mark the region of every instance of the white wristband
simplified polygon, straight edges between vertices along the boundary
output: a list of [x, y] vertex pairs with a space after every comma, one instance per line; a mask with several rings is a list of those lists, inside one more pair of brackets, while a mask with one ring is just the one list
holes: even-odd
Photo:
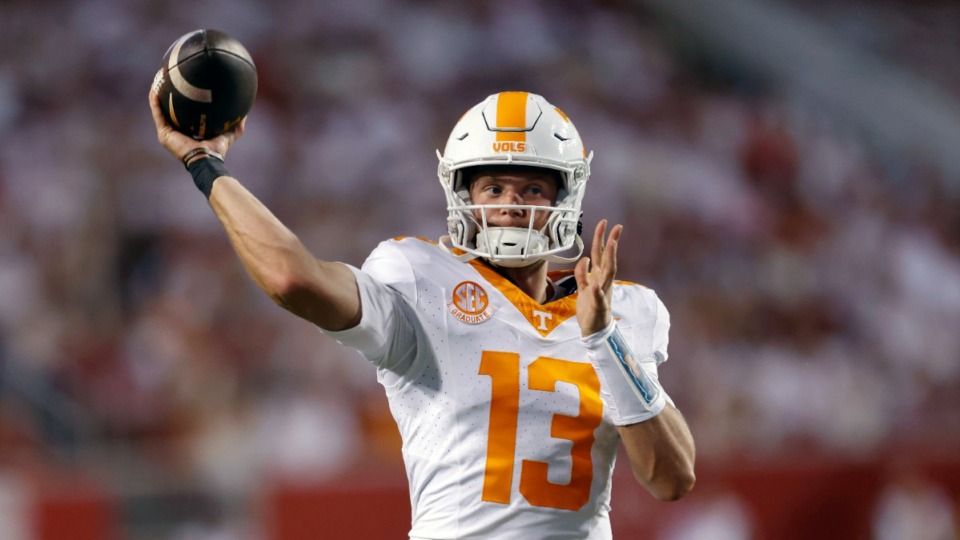
[[647, 420], [659, 414], [665, 406], [669, 398], [655, 377], [650, 376], [632, 352], [619, 330], [614, 320], [605, 329], [582, 339], [588, 350], [588, 356], [601, 380], [601, 394], [610, 409], [612, 419], [615, 425], [620, 426], [633, 424]]

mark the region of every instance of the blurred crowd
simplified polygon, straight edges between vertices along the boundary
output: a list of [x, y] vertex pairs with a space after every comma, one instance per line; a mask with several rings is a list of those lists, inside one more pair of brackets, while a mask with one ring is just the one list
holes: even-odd
[[956, 2], [931, 0], [919, 2], [892, 0], [875, 1], [865, 0], [846, 0], [839, 2], [824, 0], [803, 1], [789, 0], [789, 4], [826, 27], [845, 36], [863, 49], [903, 66], [956, 97], [960, 99], [960, 71], [955, 66], [955, 60], [960, 54], [960, 42], [957, 38], [960, 21], [960, 6]]
[[[595, 158], [584, 209], [587, 231], [602, 217], [625, 224], [619, 276], [654, 288], [672, 312], [671, 359], [660, 371], [665, 386], [689, 420], [703, 461], [778, 460], [814, 455], [860, 458], [900, 450], [960, 449], [960, 229], [956, 183], [914, 149], [879, 153], [853, 126], [842, 125], [771, 80], [716, 61], [703, 70], [710, 49], [694, 52], [641, 7], [615, 0], [593, 3], [516, 1], [466, 2], [380, 0], [193, 2], [93, 0], [70, 4], [13, 0], [0, 3], [0, 418], [0, 460], [59, 461], [108, 455], [113, 464], [147, 464], [161, 482], [189, 478], [226, 493], [242, 493], [266, 477], [319, 480], [360, 464], [391, 467], [400, 463], [399, 440], [371, 365], [269, 302], [248, 279], [213, 215], [181, 166], [158, 146], [147, 106], [147, 91], [165, 50], [179, 35], [200, 27], [220, 28], [244, 42], [257, 62], [261, 87], [245, 133], [227, 157], [228, 167], [320, 257], [359, 265], [380, 240], [399, 235], [441, 236], [445, 214], [434, 154], [465, 109], [497, 90], [520, 89], [538, 92], [570, 114]], [[55, 32], [48, 21], [66, 21]]]

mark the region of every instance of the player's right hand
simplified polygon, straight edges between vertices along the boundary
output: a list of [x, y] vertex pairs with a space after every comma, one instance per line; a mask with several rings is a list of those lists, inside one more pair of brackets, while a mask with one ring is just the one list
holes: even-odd
[[157, 131], [158, 142], [170, 152], [173, 156], [182, 161], [183, 156], [192, 150], [202, 147], [217, 153], [225, 157], [230, 147], [243, 133], [245, 127], [246, 119], [245, 117], [235, 128], [212, 139], [199, 141], [177, 131], [167, 122], [162, 113], [158, 94], [152, 88], [149, 93], [149, 102], [152, 115]]

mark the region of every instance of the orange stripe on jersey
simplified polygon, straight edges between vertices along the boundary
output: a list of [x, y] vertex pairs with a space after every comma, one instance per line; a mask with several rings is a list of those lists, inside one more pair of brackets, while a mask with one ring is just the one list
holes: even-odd
[[576, 314], [576, 293], [544, 305], [529, 297], [515, 285], [484, 263], [478, 260], [473, 260], [469, 262], [488, 282], [499, 290], [521, 313], [541, 336], [546, 337], [559, 325]]
[[415, 239], [431, 244], [436, 245], [437, 243], [425, 237], [419, 236], [397, 236], [392, 238], [393, 240], [397, 241], [401, 241], [407, 239]]
[[526, 113], [528, 98], [528, 92], [501, 92], [497, 98], [496, 129], [501, 129], [521, 130], [519, 131], [496, 131], [496, 141], [513, 141], [522, 142], [526, 141], [526, 131], [521, 131], [527, 128]]

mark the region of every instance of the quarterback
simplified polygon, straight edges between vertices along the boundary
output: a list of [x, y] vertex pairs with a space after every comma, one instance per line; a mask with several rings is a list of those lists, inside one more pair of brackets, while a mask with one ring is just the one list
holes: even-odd
[[[618, 446], [623, 443], [635, 479], [659, 500], [677, 500], [694, 486], [694, 444], [687, 424], [658, 380], [658, 366], [667, 359], [669, 313], [654, 292], [642, 286], [615, 280], [617, 249], [623, 227], [602, 220], [595, 229], [588, 257], [580, 236], [581, 205], [593, 160], [568, 116], [540, 96], [525, 92], [501, 92], [472, 107], [456, 124], [439, 159], [438, 176], [447, 201], [447, 233], [437, 241], [408, 237], [382, 242], [360, 268], [314, 258], [299, 240], [226, 169], [223, 159], [232, 143], [243, 133], [244, 125], [212, 140], [196, 141], [173, 130], [164, 119], [155, 93], [149, 98], [160, 143], [186, 166], [222, 224], [235, 251], [256, 283], [280, 306], [309, 321], [374, 364], [400, 432], [412, 507], [411, 539], [610, 539], [611, 478]], [[549, 262], [576, 262], [573, 271], [549, 271]]]

